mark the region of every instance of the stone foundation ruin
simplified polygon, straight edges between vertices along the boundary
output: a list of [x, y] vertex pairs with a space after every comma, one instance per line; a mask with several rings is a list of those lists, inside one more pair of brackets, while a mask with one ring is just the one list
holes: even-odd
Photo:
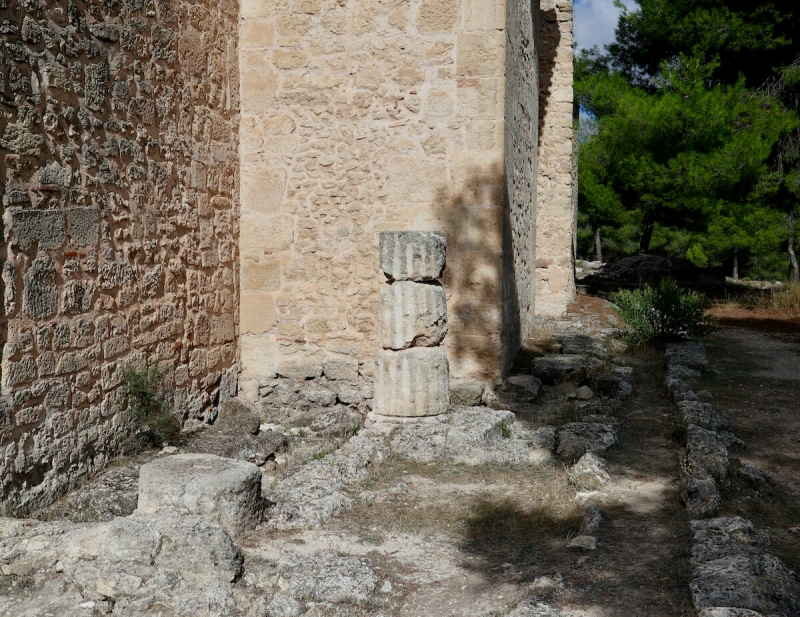
[[213, 421], [218, 403], [236, 391], [260, 406], [264, 420], [333, 422], [359, 420], [372, 408], [375, 351], [379, 350], [380, 230], [439, 231], [448, 239], [448, 268], [442, 281], [449, 310], [449, 333], [444, 342], [452, 378], [492, 387], [509, 370], [516, 350], [531, 334], [534, 316], [562, 314], [575, 291], [572, 275], [575, 190], [572, 108], [572, 3], [525, 3], [496, 0], [243, 0], [239, 3], [178, 0], [0, 0], [0, 192], [3, 210], [0, 441], [0, 513], [23, 513], [48, 501], [106, 464], [124, 418], [119, 405], [123, 366], [148, 361], [170, 366], [169, 382], [179, 418]]

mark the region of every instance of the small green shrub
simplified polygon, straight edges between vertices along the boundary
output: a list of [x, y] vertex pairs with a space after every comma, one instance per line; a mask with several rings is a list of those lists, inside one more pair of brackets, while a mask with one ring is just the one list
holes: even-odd
[[180, 426], [177, 420], [171, 413], [170, 393], [164, 385], [164, 378], [169, 371], [156, 365], [141, 368], [134, 365], [128, 365], [123, 370], [123, 399], [127, 406], [128, 430], [119, 440], [119, 447], [123, 454], [133, 454], [149, 447], [160, 447], [165, 443], [176, 443], [180, 435]]
[[510, 438], [512, 434], [511, 428], [509, 424], [506, 420], [502, 420], [501, 423], [501, 434], [503, 438]]
[[715, 329], [713, 318], [705, 313], [708, 304], [706, 298], [698, 293], [680, 288], [675, 280], [667, 278], [657, 287], [646, 286], [636, 290], [623, 290], [610, 295], [614, 311], [626, 322], [627, 326], [624, 337], [628, 342], [638, 346], [646, 344], [662, 344], [671, 340], [677, 340], [704, 336]]

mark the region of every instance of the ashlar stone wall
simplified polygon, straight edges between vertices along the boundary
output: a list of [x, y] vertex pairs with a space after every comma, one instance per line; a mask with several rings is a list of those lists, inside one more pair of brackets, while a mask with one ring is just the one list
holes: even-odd
[[[509, 34], [504, 0], [242, 0], [240, 18], [241, 124], [241, 337], [242, 387], [251, 399], [272, 391], [271, 377], [318, 379], [347, 365], [349, 378], [371, 379], [378, 342], [378, 298], [382, 276], [378, 262], [378, 233], [383, 230], [441, 231], [447, 238], [447, 266], [444, 277], [450, 326], [446, 344], [452, 376], [496, 381], [515, 349], [502, 341], [523, 339], [532, 315], [532, 275], [521, 275], [521, 284], [504, 287], [503, 268], [513, 276], [514, 263], [532, 272], [535, 184], [535, 147], [526, 153], [527, 161], [515, 159], [513, 187], [504, 178], [504, 143], [507, 78], [507, 41], [514, 40], [513, 54], [525, 53], [529, 64], [515, 63], [514, 93], [526, 96], [508, 107], [522, 110], [511, 125], [522, 130], [514, 149], [536, 142], [538, 110], [535, 81], [536, 15], [513, 4], [514, 38]], [[517, 254], [504, 242], [506, 190], [516, 193], [513, 233], [520, 242]], [[504, 296], [513, 308], [504, 315]]]
[[571, 0], [542, 0], [540, 9], [541, 33], [540, 53], [539, 160], [536, 227], [536, 315], [542, 317], [556, 317], [564, 314], [568, 305], [575, 299], [574, 263], [577, 226], [577, 134], [574, 129], [575, 123], [573, 98], [573, 6]]
[[105, 464], [123, 418], [118, 402], [124, 365], [157, 361], [173, 368], [168, 378], [176, 390], [175, 413], [185, 418], [207, 415], [221, 388], [230, 389], [230, 368], [235, 366], [238, 304], [238, 85], [237, 4], [231, 0], [0, 0], [0, 188], [5, 239], [2, 257], [2, 401], [0, 419], [0, 513], [22, 512], [47, 500]]

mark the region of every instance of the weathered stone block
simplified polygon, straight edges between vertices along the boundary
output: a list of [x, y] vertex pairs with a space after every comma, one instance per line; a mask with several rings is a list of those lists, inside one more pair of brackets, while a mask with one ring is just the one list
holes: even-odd
[[39, 250], [54, 249], [61, 247], [64, 242], [64, 219], [62, 211], [27, 211], [13, 211], [11, 227], [17, 239], [17, 243], [21, 249], [26, 250], [36, 243]]
[[443, 286], [406, 281], [399, 281], [389, 285], [382, 285], [380, 293], [379, 334], [383, 348], [399, 350], [414, 346], [436, 346], [443, 340], [448, 330], [446, 298]]
[[324, 361], [323, 368], [323, 372], [328, 379], [335, 380], [349, 380], [353, 381], [358, 379], [358, 360], [349, 358], [329, 358]]
[[376, 414], [388, 416], [402, 416], [413, 417], [438, 415], [446, 412], [449, 405], [449, 377], [447, 357], [444, 348], [413, 348], [400, 351], [382, 350], [378, 352], [375, 381], [375, 399], [374, 410]]
[[52, 261], [45, 256], [33, 260], [24, 275], [23, 309], [32, 319], [43, 319], [56, 313], [57, 307], [56, 269]]
[[138, 509], [141, 513], [152, 513], [166, 507], [184, 509], [205, 519], [220, 524], [230, 535], [237, 535], [253, 527], [260, 522], [263, 514], [260, 492], [261, 473], [256, 465], [242, 461], [202, 454], [183, 454], [158, 459], [142, 466], [140, 471]]
[[380, 232], [380, 264], [381, 268], [388, 278], [397, 281], [419, 281], [434, 280], [440, 278], [444, 271], [446, 260], [446, 242], [444, 236], [434, 232], [396, 231]]
[[67, 209], [67, 227], [71, 245], [78, 247], [90, 246], [97, 243], [99, 238], [99, 224], [100, 214], [98, 209], [92, 208], [77, 207]]

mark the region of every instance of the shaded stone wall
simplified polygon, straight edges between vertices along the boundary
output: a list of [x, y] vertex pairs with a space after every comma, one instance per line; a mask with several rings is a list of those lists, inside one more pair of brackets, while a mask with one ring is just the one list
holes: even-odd
[[[503, 0], [275, 0], [243, 0], [241, 7], [242, 190], [241, 265], [241, 349], [243, 390], [253, 399], [274, 375], [305, 379], [327, 376], [327, 366], [345, 362], [353, 377], [371, 380], [377, 341], [378, 290], [383, 277], [378, 266], [378, 231], [385, 230], [441, 231], [447, 238], [447, 267], [443, 281], [447, 294], [450, 329], [446, 342], [452, 376], [495, 381], [502, 372], [504, 336], [517, 340], [520, 327], [503, 324], [504, 186], [504, 120], [506, 80], [506, 8]], [[533, 223], [531, 202], [517, 212], [535, 162], [515, 165], [515, 211]], [[524, 296], [507, 317], [518, 320], [531, 304], [526, 282], [518, 292]], [[524, 107], [528, 123], [536, 125], [536, 101], [529, 96], [526, 78]], [[531, 269], [532, 246], [526, 246], [510, 261]], [[527, 24], [525, 53], [533, 57], [537, 32]], [[514, 69], [535, 72], [535, 65], [519, 63]], [[516, 241], [529, 242], [518, 227]], [[527, 131], [515, 148], [531, 137]]]
[[563, 315], [575, 296], [574, 264], [577, 217], [577, 179], [576, 156], [577, 136], [574, 130], [573, 105], [573, 8], [571, 0], [542, 0], [540, 10], [541, 44], [539, 52], [540, 80], [539, 135], [539, 161], [536, 230], [536, 295], [535, 312], [537, 316], [550, 317]]
[[168, 378], [176, 390], [175, 413], [185, 418], [207, 415], [220, 388], [229, 389], [229, 370], [236, 362], [238, 191], [238, 99], [237, 4], [231, 1], [75, 0], [0, 0], [2, 12], [0, 63], [0, 183], [5, 237], [2, 272], [4, 310], [0, 431], [0, 512], [23, 511], [48, 499], [106, 463], [124, 417], [118, 404], [122, 368], [130, 362], [160, 362], [175, 368]]
[[535, 295], [536, 231], [539, 94], [539, 13], [535, 2], [511, 2], [507, 6], [507, 48], [514, 51], [506, 57], [505, 151], [505, 176], [504, 188], [506, 204], [504, 227], [503, 294], [503, 374], [510, 369], [519, 346], [532, 334]]

